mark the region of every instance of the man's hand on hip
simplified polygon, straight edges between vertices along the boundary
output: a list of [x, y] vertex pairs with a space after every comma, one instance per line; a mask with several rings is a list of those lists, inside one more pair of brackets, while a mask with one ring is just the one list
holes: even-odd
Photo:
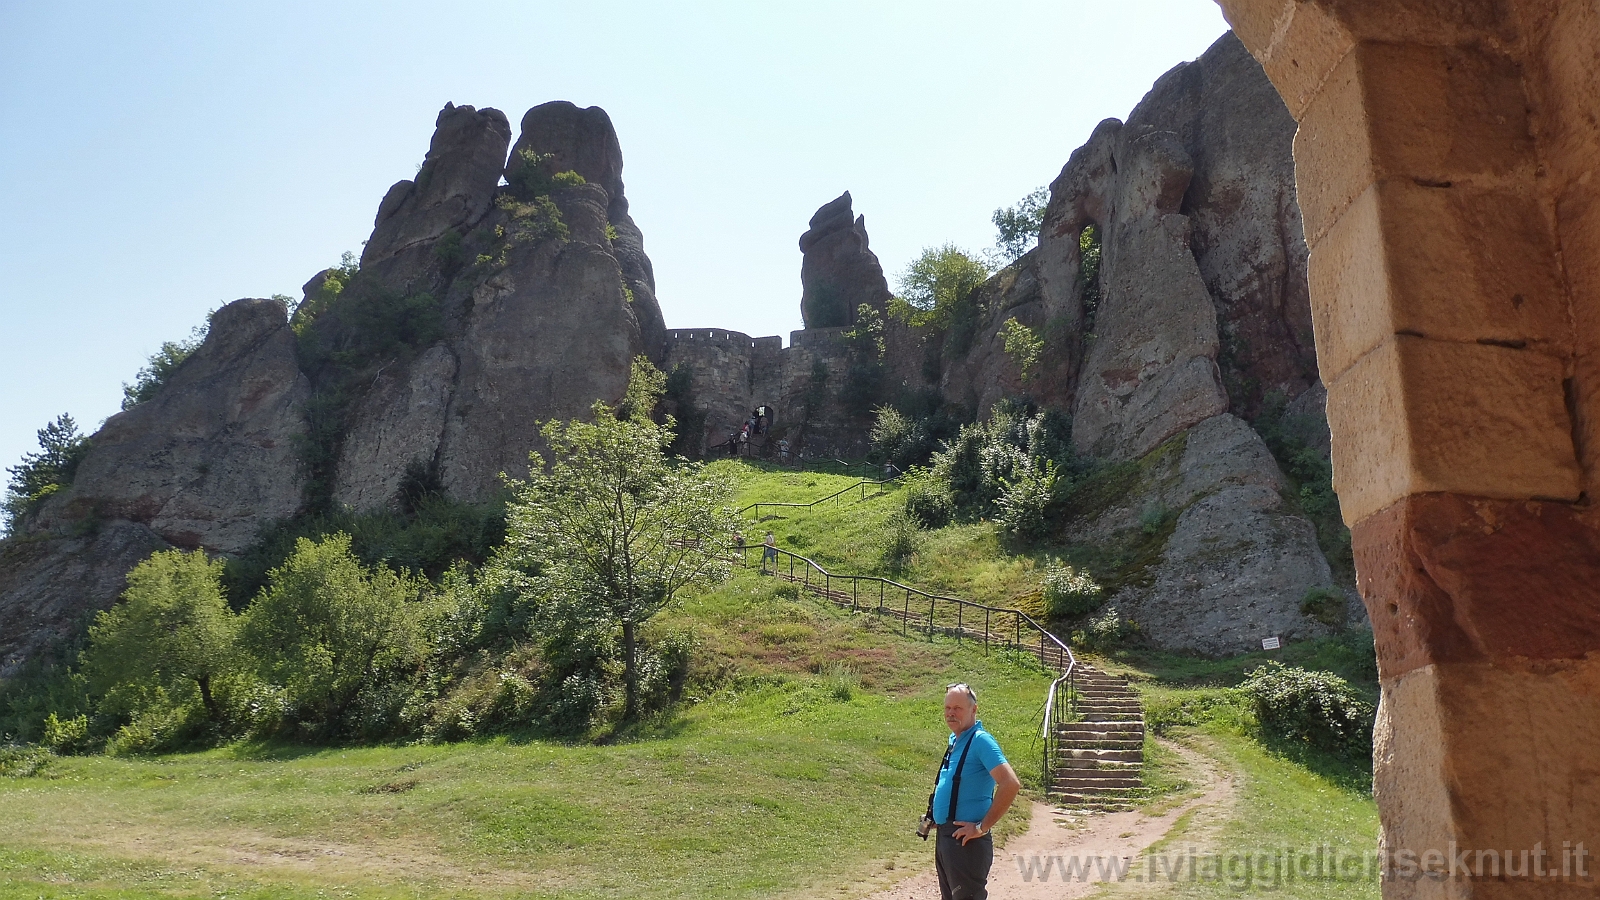
[[953, 822], [959, 827], [952, 833], [952, 837], [959, 839], [964, 846], [968, 841], [982, 837], [984, 833], [981, 829], [980, 823], [960, 822]]

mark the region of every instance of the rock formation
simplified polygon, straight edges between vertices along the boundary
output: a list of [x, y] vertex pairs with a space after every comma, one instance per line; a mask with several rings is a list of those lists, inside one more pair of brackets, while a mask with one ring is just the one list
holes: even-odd
[[124, 520], [143, 524], [172, 544], [231, 552], [247, 547], [263, 522], [294, 515], [302, 507], [304, 479], [296, 445], [305, 434], [304, 404], [310, 388], [297, 366], [295, 339], [282, 304], [274, 300], [238, 300], [213, 313], [207, 338], [154, 398], [110, 418], [96, 435], [71, 487], [54, 496], [44, 507], [39, 518], [44, 531], [69, 530], [74, 524], [94, 520]]
[[[529, 110], [515, 148], [543, 160], [545, 193], [533, 197], [517, 187], [531, 162], [521, 153], [506, 157], [512, 134], [503, 112], [446, 105], [418, 176], [392, 186], [380, 204], [358, 274], [322, 272], [309, 281], [295, 330], [278, 300], [239, 300], [214, 313], [207, 338], [153, 398], [111, 418], [97, 434], [70, 487], [51, 498], [24, 534], [0, 544], [0, 678], [115, 600], [132, 565], [154, 550], [176, 545], [229, 554], [249, 547], [263, 527], [323, 501], [365, 512], [391, 507], [410, 478], [471, 501], [499, 496], [502, 473], [523, 474], [543, 420], [584, 416], [597, 398], [616, 403], [625, 389], [633, 355], [664, 356], [666, 339], [649, 261], [623, 192], [620, 146], [605, 111], [558, 101]], [[376, 324], [400, 331], [388, 344], [367, 339]], [[412, 315], [416, 322], [376, 322], [361, 315]], [[339, 424], [337, 434], [312, 428], [318, 419]], [[331, 458], [319, 472], [308, 449]]]
[[870, 251], [864, 216], [854, 216], [851, 195], [847, 192], [819, 208], [810, 220], [808, 229], [798, 241], [803, 257], [801, 273], [802, 293], [801, 307], [803, 324], [808, 329], [850, 326], [854, 323], [857, 309], [863, 303], [882, 311], [891, 296], [879, 259]]

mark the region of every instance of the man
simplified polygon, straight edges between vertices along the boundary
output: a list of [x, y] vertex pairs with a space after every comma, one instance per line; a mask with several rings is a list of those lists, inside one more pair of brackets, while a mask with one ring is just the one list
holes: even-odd
[[776, 575], [778, 567], [778, 551], [776, 547], [774, 534], [768, 530], [765, 535], [763, 547], [763, 558], [761, 570], [761, 574], [767, 574], [767, 567], [770, 561], [772, 568], [772, 574]]
[[977, 698], [974, 690], [965, 683], [951, 684], [944, 698], [944, 721], [952, 732], [932, 800], [932, 816], [937, 825], [936, 866], [942, 900], [987, 900], [987, 877], [993, 862], [992, 828], [1008, 810], [1021, 788], [1020, 780], [1004, 756], [998, 744], [977, 719]]

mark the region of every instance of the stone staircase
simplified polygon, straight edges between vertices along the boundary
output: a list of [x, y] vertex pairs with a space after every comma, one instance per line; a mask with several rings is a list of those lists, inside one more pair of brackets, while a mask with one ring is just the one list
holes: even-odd
[[1056, 725], [1057, 750], [1051, 772], [1050, 791], [1063, 806], [1093, 810], [1127, 810], [1142, 787], [1143, 750], [1145, 730], [1140, 699], [1126, 681], [1079, 662], [1075, 675], [1077, 721]]

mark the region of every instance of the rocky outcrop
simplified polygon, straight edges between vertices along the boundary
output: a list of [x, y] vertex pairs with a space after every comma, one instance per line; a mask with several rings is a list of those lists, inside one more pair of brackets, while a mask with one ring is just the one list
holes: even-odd
[[801, 274], [802, 292], [801, 309], [806, 329], [848, 326], [853, 324], [858, 306], [867, 304], [881, 311], [885, 309], [891, 296], [880, 262], [870, 248], [863, 216], [854, 216], [851, 195], [847, 192], [819, 208], [810, 220], [808, 230], [800, 237], [799, 246], [803, 256]]
[[361, 255], [362, 267], [370, 267], [420, 245], [431, 245], [453, 228], [462, 234], [491, 209], [506, 162], [506, 149], [512, 133], [504, 113], [492, 108], [481, 110], [447, 103], [438, 116], [429, 149], [415, 180], [402, 180], [391, 187], [380, 204], [373, 232]]
[[78, 469], [72, 486], [47, 502], [40, 515], [42, 529], [60, 531], [94, 519], [121, 519], [143, 524], [171, 544], [230, 552], [247, 547], [263, 523], [294, 514], [302, 507], [305, 482], [297, 445], [307, 431], [304, 407], [310, 385], [297, 366], [295, 337], [288, 326], [285, 307], [277, 300], [247, 299], [231, 303], [214, 312], [205, 342], [177, 370], [156, 397], [106, 420]]
[[580, 108], [568, 101], [554, 101], [531, 108], [521, 121], [521, 133], [507, 166], [507, 179], [515, 179], [526, 162], [521, 151], [551, 155], [550, 168], [555, 172], [574, 171], [605, 191], [603, 209], [615, 235], [609, 242], [612, 255], [617, 259], [630, 291], [644, 351], [659, 363], [665, 350], [665, 325], [657, 297], [652, 264], [643, 249], [643, 235], [631, 218], [621, 176], [623, 161], [619, 140], [607, 113], [599, 107]]
[[454, 388], [457, 360], [448, 347], [440, 343], [424, 353], [402, 375], [379, 372], [344, 441], [338, 467], [335, 501], [340, 505], [363, 510], [386, 508], [397, 500], [407, 477], [426, 480], [436, 466], [436, 454], [445, 430], [447, 407]]
[[1331, 627], [1300, 612], [1301, 601], [1315, 588], [1338, 590], [1311, 523], [1295, 513], [1283, 497], [1287, 485], [1264, 441], [1248, 424], [1229, 413], [1209, 418], [1173, 438], [1138, 462], [1138, 477], [1118, 500], [1070, 528], [1069, 540], [1102, 545], [1157, 540], [1159, 551], [1143, 573], [1109, 600], [1157, 646], [1221, 654], [1259, 649], [1261, 638], [1303, 639], [1328, 633]]
[[100, 522], [82, 536], [64, 537], [37, 536], [0, 542], [0, 680], [14, 675], [25, 662], [81, 634], [96, 612], [109, 607], [126, 587], [126, 573], [152, 553], [172, 546], [144, 525], [122, 521]]

